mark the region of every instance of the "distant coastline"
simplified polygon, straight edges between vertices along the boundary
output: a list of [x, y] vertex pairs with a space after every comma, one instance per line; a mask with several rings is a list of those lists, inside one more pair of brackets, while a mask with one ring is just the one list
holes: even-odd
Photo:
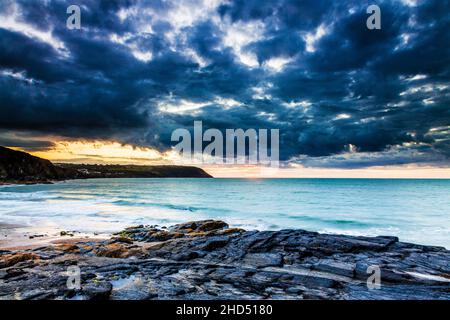
[[48, 184], [59, 181], [78, 179], [101, 178], [213, 178], [201, 168], [191, 166], [161, 165], [153, 166], [129, 165], [109, 165], [75, 164], [54, 164], [48, 160], [33, 156], [28, 153], [14, 150], [0, 146], [0, 185], [13, 184]]

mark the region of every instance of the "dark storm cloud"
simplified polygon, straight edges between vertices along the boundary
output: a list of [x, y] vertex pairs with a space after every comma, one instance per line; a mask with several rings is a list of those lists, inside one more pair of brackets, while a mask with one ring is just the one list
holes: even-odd
[[[450, 153], [450, 61], [449, 0], [418, 0], [415, 6], [405, 1], [332, 1], [320, 0], [228, 1], [214, 5], [212, 1], [81, 1], [82, 30], [66, 29], [66, 10], [71, 1], [42, 1], [8, 0], [0, 3], [0, 14], [4, 18], [0, 24], [0, 128], [9, 132], [8, 136], [2, 135], [1, 144], [25, 143], [10, 133], [24, 131], [75, 138], [101, 138], [166, 149], [172, 145], [170, 138], [172, 130], [182, 127], [192, 129], [194, 120], [202, 120], [204, 128], [280, 128], [280, 153], [283, 160], [291, 160], [309, 166], [336, 167], [358, 167], [412, 163], [448, 164]], [[366, 27], [366, 7], [374, 2], [381, 7], [382, 29], [369, 31]], [[49, 147], [40, 139], [28, 147]]]
[[222, 17], [229, 16], [234, 22], [239, 21], [249, 21], [261, 19], [267, 21], [273, 27], [294, 30], [308, 30], [318, 25], [329, 13], [333, 13], [338, 8], [343, 11], [350, 5], [357, 3], [356, 1], [338, 1], [343, 3], [332, 2], [327, 0], [307, 0], [301, 1], [295, 0], [263, 1], [256, 1], [237, 0], [221, 5], [218, 10]]
[[42, 151], [50, 149], [55, 146], [53, 142], [34, 138], [32, 135], [24, 133], [12, 133], [5, 131], [0, 131], [0, 145], [5, 146], [16, 147], [24, 149], [28, 151]]

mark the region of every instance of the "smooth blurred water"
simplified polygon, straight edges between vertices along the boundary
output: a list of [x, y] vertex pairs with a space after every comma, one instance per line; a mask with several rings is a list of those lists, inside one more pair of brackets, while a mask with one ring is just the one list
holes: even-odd
[[224, 220], [233, 226], [249, 229], [265, 229], [300, 228], [314, 231], [358, 235], [395, 235], [404, 241], [450, 247], [450, 180], [320, 179], [264, 179], [260, 180], [242, 179], [92, 179], [88, 180], [74, 180], [50, 185], [0, 186], [0, 222], [87, 232], [109, 233], [135, 224], [152, 224], [167, 225], [190, 220], [211, 218]]

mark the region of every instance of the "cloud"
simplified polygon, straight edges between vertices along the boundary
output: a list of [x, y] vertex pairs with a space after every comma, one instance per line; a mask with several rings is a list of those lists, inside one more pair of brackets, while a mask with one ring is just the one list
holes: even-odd
[[[23, 0], [7, 0], [0, 4], [0, 78], [0, 128], [9, 135], [0, 140], [9, 145], [25, 143], [16, 133], [26, 132], [31, 136], [54, 136], [71, 139], [101, 139], [167, 151], [172, 144], [170, 138], [172, 130], [183, 127], [192, 130], [193, 120], [202, 120], [205, 129], [250, 128], [280, 129], [280, 155], [283, 161], [321, 167], [358, 167], [407, 163], [448, 163], [450, 152], [450, 65], [449, 0], [398, 1], [375, 1], [381, 8], [383, 29], [370, 31], [366, 27], [366, 4], [360, 1], [291, 0], [179, 1], [82, 1], [81, 30], [68, 30], [65, 25], [66, 9], [70, 2], [50, 0], [39, 4]], [[52, 146], [43, 139], [42, 147]]]

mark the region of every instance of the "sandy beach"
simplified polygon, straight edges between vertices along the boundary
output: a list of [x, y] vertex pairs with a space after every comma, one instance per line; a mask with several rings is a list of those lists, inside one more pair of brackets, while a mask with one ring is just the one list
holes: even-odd
[[13, 224], [0, 223], [0, 250], [21, 250], [34, 249], [40, 247], [54, 244], [69, 243], [88, 241], [103, 240], [109, 238], [109, 235], [104, 234], [84, 233], [73, 231], [57, 231], [57, 230], [45, 227], [35, 227]]

